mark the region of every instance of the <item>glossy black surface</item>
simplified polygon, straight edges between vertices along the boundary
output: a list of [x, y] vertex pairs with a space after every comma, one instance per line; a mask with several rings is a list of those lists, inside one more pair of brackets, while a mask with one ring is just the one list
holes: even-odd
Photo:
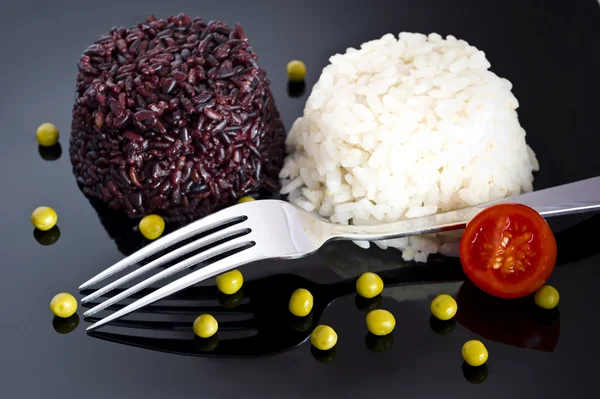
[[[60, 1], [56, 2], [5, 0], [0, 4], [0, 122], [0, 189], [2, 201], [0, 300], [2, 306], [0, 396], [4, 398], [34, 398], [299, 397], [419, 397], [508, 398], [600, 397], [597, 360], [600, 356], [596, 327], [600, 215], [584, 215], [552, 219], [559, 247], [559, 265], [549, 281], [562, 293], [558, 311], [540, 312], [528, 299], [512, 303], [490, 300], [464, 282], [457, 260], [434, 259], [427, 265], [406, 264], [396, 251], [361, 250], [348, 243], [334, 243], [308, 259], [285, 262], [264, 262], [243, 268], [247, 280], [242, 297], [220, 298], [212, 281], [157, 304], [114, 326], [86, 336], [83, 316], [57, 321], [47, 308], [52, 295], [65, 290], [78, 296], [77, 285], [143, 244], [132, 223], [89, 202], [78, 189], [71, 174], [67, 148], [78, 56], [95, 37], [116, 25], [132, 25], [152, 13], [160, 17], [183, 12], [208, 19], [222, 19], [231, 24], [242, 23], [272, 83], [274, 96], [287, 128], [302, 111], [304, 102], [330, 55], [389, 32], [412, 31], [452, 34], [486, 51], [494, 72], [510, 80], [520, 104], [519, 116], [542, 166], [534, 184], [537, 189], [599, 175], [598, 120], [600, 77], [600, 7], [595, 0], [555, 1], [505, 1], [434, 0], [283, 2], [252, 1]], [[363, 312], [378, 306], [394, 312], [398, 324], [392, 338], [380, 339], [367, 335]], [[382, 296], [371, 301], [356, 300], [352, 280], [366, 270], [381, 271], [388, 285]], [[290, 293], [301, 285], [315, 293], [315, 308], [310, 319], [292, 319], [284, 309]], [[455, 321], [443, 324], [430, 319], [429, 302], [435, 295], [444, 292], [458, 295], [459, 311]], [[330, 324], [339, 334], [338, 346], [328, 353], [315, 353], [305, 340], [315, 323]], [[464, 366], [460, 354], [462, 343], [475, 337], [484, 340], [491, 354], [487, 366], [476, 370]], [[33, 233], [28, 219], [34, 207], [48, 204], [58, 211], [60, 228], [45, 234]], [[201, 311], [215, 312], [222, 326], [218, 339], [198, 340], [191, 334], [191, 323]], [[60, 128], [62, 151], [39, 150], [34, 131], [42, 122], [52, 122]], [[308, 68], [306, 88], [287, 86], [285, 64], [292, 59], [304, 60]]]

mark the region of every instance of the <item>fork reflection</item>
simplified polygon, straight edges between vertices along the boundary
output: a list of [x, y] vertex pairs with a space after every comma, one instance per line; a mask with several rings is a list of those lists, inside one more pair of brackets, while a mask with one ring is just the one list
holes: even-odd
[[[355, 277], [331, 285], [322, 285], [295, 275], [279, 274], [245, 282], [244, 293], [236, 296], [222, 296], [214, 286], [195, 286], [141, 310], [129, 318], [115, 321], [104, 331], [89, 332], [88, 336], [116, 343], [170, 353], [193, 356], [224, 357], [253, 357], [266, 356], [290, 350], [305, 342], [329, 304], [342, 297], [355, 294]], [[541, 312], [532, 306], [531, 297], [519, 302], [498, 300], [484, 294], [466, 282], [461, 287], [457, 298], [460, 310], [456, 322], [486, 339], [532, 350], [554, 351], [560, 336], [560, 315], [559, 311]], [[417, 284], [424, 286], [465, 280], [458, 259], [436, 258], [430, 264], [405, 264], [395, 269], [390, 268], [394, 263], [389, 251], [370, 250], [366, 251], [347, 243], [332, 243], [333, 248], [326, 249], [317, 255], [326, 260], [334, 254], [338, 262], [358, 262], [369, 252], [371, 266], [378, 270], [387, 287], [395, 286], [394, 290], [409, 290]], [[591, 243], [600, 224], [600, 213], [555, 234], [560, 249], [557, 266], [600, 254], [600, 247]], [[307, 318], [293, 318], [286, 307], [291, 293], [301, 287], [308, 289], [314, 294], [314, 309]], [[212, 313], [219, 321], [219, 336], [208, 340], [197, 339], [192, 331], [192, 322], [200, 313]], [[379, 307], [377, 300], [364, 303], [357, 301], [357, 306], [366, 310]], [[502, 320], [502, 328], [493, 327], [493, 320]], [[118, 310], [125, 304], [111, 306], [106, 311]], [[142, 290], [133, 299], [145, 296], [149, 290]], [[360, 264], [355, 264], [356, 276], [362, 272]], [[93, 323], [99, 319], [91, 317], [83, 320]], [[93, 307], [95, 303], [87, 303], [83, 307]], [[413, 298], [412, 300], [431, 300], [424, 298]], [[94, 291], [85, 290], [83, 295]], [[117, 295], [120, 289], [110, 294]]]
[[[290, 349], [304, 342], [310, 332], [294, 329], [291, 320], [287, 320], [287, 301], [282, 298], [288, 296], [288, 289], [304, 282], [299, 276], [281, 275], [247, 282], [244, 287], [245, 292], [228, 296], [219, 295], [216, 287], [203, 286], [190, 288], [155, 304], [142, 309], [130, 318], [116, 320], [108, 325], [105, 331], [88, 332], [88, 336], [118, 343], [160, 351], [194, 356], [253, 357], [276, 353]], [[192, 325], [195, 318], [202, 313], [210, 313], [219, 320], [218, 338], [202, 339], [195, 336], [192, 330]], [[114, 311], [126, 306], [126, 304], [112, 305], [107, 311]], [[147, 289], [136, 294], [134, 299], [145, 296]], [[93, 323], [100, 318], [90, 317], [83, 320]], [[95, 303], [88, 303], [81, 306], [92, 307]], [[273, 285], [278, 285], [277, 289], [266, 289]]]
[[[289, 350], [305, 342], [326, 308], [338, 299], [355, 293], [355, 278], [332, 284], [319, 284], [299, 276], [290, 274], [279, 274], [245, 282], [243, 298], [235, 297], [219, 298], [216, 287], [204, 286], [192, 287], [145, 308], [126, 319], [115, 321], [108, 325], [106, 332], [90, 331], [89, 336], [123, 344], [188, 355], [236, 357], [263, 356]], [[385, 283], [389, 285], [409, 285], [450, 281], [459, 281], [464, 277], [456, 260], [449, 260], [446, 264], [418, 265], [379, 272]], [[202, 313], [209, 313], [215, 316], [219, 322], [219, 334], [218, 345], [207, 352], [202, 350], [193, 334], [191, 327], [194, 319]], [[300, 287], [308, 289], [314, 295], [314, 304], [312, 312], [304, 318], [297, 318], [290, 315], [287, 305], [292, 292]], [[109, 307], [107, 311], [117, 311], [127, 304], [120, 304]], [[147, 294], [147, 289], [135, 294], [134, 300]], [[96, 322], [96, 317], [83, 319], [87, 322]], [[95, 303], [85, 303], [82, 307], [93, 307]], [[106, 295], [118, 295], [121, 290], [117, 290]], [[93, 291], [85, 290], [83, 295]], [[224, 307], [220, 302], [231, 306]]]

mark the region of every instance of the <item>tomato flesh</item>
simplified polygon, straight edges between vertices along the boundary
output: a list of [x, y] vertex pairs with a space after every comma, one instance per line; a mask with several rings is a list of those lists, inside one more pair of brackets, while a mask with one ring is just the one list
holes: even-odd
[[488, 294], [502, 298], [519, 298], [533, 293], [544, 284], [554, 269], [556, 258], [556, 243], [553, 233], [544, 218], [532, 208], [519, 204], [506, 203], [492, 206], [480, 212], [468, 223], [460, 242], [460, 257], [464, 272], [477, 287]]

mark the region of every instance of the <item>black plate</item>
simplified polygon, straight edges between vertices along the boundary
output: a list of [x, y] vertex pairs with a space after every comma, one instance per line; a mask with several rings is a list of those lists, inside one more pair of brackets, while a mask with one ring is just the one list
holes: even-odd
[[[86, 336], [84, 317], [55, 321], [47, 306], [53, 295], [64, 290], [76, 294], [79, 284], [143, 243], [129, 222], [90, 203], [79, 191], [72, 176], [67, 152], [77, 59], [86, 46], [114, 25], [133, 25], [151, 13], [163, 17], [181, 12], [243, 25], [270, 78], [277, 103], [287, 127], [300, 115], [310, 90], [331, 54], [390, 32], [410, 31], [452, 34], [486, 51], [495, 73], [510, 80], [520, 104], [519, 117], [542, 166], [534, 185], [538, 189], [599, 175], [598, 120], [600, 77], [600, 7], [595, 0], [561, 1], [508, 0], [492, 2], [466, 0], [286, 2], [250, 1], [66, 1], [56, 2], [4, 0], [0, 6], [0, 91], [0, 162], [2, 205], [0, 300], [2, 307], [0, 392], [6, 398], [111, 397], [396, 397], [475, 397], [504, 398], [599, 397], [596, 360], [600, 357], [595, 318], [600, 259], [598, 241], [600, 216], [588, 214], [551, 220], [559, 242], [559, 266], [549, 281], [561, 291], [559, 311], [539, 312], [528, 299], [511, 303], [492, 301], [465, 284], [457, 261], [434, 257], [426, 266], [403, 263], [397, 251], [363, 251], [349, 243], [331, 244], [311, 258], [287, 262], [264, 262], [243, 268], [247, 280], [243, 298], [218, 298], [213, 280], [132, 318], [141, 329], [116, 327], [100, 330], [96, 336]], [[242, 332], [222, 331], [217, 340], [197, 341], [191, 334], [191, 321], [206, 306], [220, 314], [223, 327], [242, 328]], [[355, 299], [352, 279], [365, 270], [381, 270], [390, 287], [381, 298], [368, 302]], [[394, 312], [398, 323], [392, 339], [367, 336], [363, 313], [376, 305]], [[316, 293], [313, 320], [290, 319], [284, 309], [290, 291], [302, 285]], [[457, 293], [461, 306], [456, 321], [442, 324], [430, 319], [429, 301], [440, 292]], [[340, 336], [336, 351], [315, 354], [304, 340], [316, 322], [333, 325]], [[472, 369], [463, 365], [460, 353], [463, 342], [476, 337], [485, 341], [491, 356], [486, 368]], [[42, 204], [56, 208], [60, 227], [47, 234], [34, 233], [28, 219], [33, 209]], [[39, 151], [34, 135], [36, 126], [49, 120], [60, 128], [62, 151]], [[305, 92], [295, 86], [289, 95], [285, 66], [290, 59], [302, 59], [308, 67]], [[247, 334], [245, 341], [230, 341], [235, 334]]]

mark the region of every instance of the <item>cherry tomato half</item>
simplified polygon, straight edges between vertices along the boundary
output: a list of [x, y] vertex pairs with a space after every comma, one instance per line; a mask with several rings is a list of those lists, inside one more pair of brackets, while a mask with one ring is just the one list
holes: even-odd
[[544, 284], [554, 269], [557, 251], [555, 238], [549, 226], [543, 217], [533, 209], [521, 204], [506, 203], [492, 206], [480, 212], [468, 223], [460, 243], [460, 257], [463, 269], [468, 278], [481, 290], [491, 295], [502, 298], [519, 298], [535, 292]]

